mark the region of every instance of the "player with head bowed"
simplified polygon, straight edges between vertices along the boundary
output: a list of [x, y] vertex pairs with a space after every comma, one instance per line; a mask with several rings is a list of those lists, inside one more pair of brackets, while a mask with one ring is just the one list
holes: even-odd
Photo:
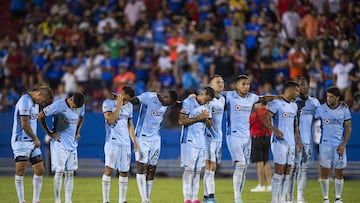
[[143, 203], [147, 203], [150, 202], [150, 197], [152, 189], [156, 167], [160, 155], [161, 143], [160, 130], [164, 115], [168, 107], [176, 103], [177, 99], [177, 93], [174, 91], [169, 91], [165, 93], [147, 92], [133, 98], [129, 101], [134, 104], [140, 104], [139, 116], [136, 124], [135, 133], [139, 149], [135, 156], [137, 168], [136, 177], [139, 192]]
[[300, 90], [299, 85], [293, 81], [289, 81], [285, 83], [282, 98], [276, 99], [269, 103], [269, 107], [264, 119], [264, 124], [273, 132], [271, 140], [271, 146], [275, 167], [275, 172], [272, 178], [272, 203], [285, 202], [286, 195], [289, 187], [289, 175], [291, 167], [294, 163], [296, 146], [300, 153], [302, 150], [302, 145], [299, 134], [297, 118], [297, 112], [298, 108], [295, 99], [299, 94]]
[[15, 160], [16, 171], [15, 172], [15, 185], [19, 203], [25, 203], [24, 186], [24, 178], [27, 162], [30, 161], [34, 172], [33, 181], [33, 198], [32, 202], [36, 203], [40, 202], [40, 195], [42, 187], [42, 181], [44, 172], [44, 168], [41, 150], [40, 149], [41, 144], [36, 134], [37, 132], [37, 120], [39, 113], [39, 105], [46, 105], [52, 102], [53, 98], [52, 90], [46, 86], [42, 86], [21, 96], [15, 105], [13, 127], [12, 131], [11, 144]]
[[186, 203], [201, 203], [198, 199], [198, 195], [200, 180], [200, 174], [202, 169], [205, 165], [205, 150], [206, 146], [205, 141], [205, 131], [206, 127], [210, 128], [212, 126], [211, 115], [211, 111], [208, 104], [215, 96], [215, 91], [210, 87], [205, 87], [202, 92], [194, 97], [186, 98], [183, 102], [178, 121], [182, 128], [180, 140], [181, 147], [181, 165], [184, 169], [182, 178], [184, 201]]
[[[51, 162], [51, 169], [55, 172], [54, 179], [54, 184], [55, 202], [60, 203], [61, 201], [60, 197], [62, 185], [62, 178], [65, 173], [64, 185], [65, 193], [65, 203], [72, 203], [72, 195], [74, 184], [74, 171], [78, 169], [78, 159], [77, 152], [78, 142], [80, 139], [80, 130], [82, 125], [85, 112], [84, 96], [81, 92], [76, 92], [70, 97], [64, 99], [60, 99], [43, 109], [43, 110], [39, 115], [39, 120], [45, 132], [52, 138], [50, 142]], [[46, 122], [46, 117], [52, 117], [52, 128], [50, 130]]]
[[130, 87], [124, 86], [120, 94], [112, 94], [111, 98], [106, 99], [103, 103], [102, 107], [105, 119], [106, 139], [104, 148], [105, 158], [105, 166], [104, 173], [102, 177], [102, 185], [103, 203], [110, 203], [109, 192], [110, 194], [111, 177], [115, 169], [119, 172], [119, 203], [123, 203], [126, 202], [126, 196], [128, 185], [128, 173], [130, 169], [131, 153], [131, 140], [133, 143], [135, 152], [139, 151], [135, 136], [133, 123], [132, 119], [133, 115], [133, 105], [129, 102], [134, 96], [134, 90]]

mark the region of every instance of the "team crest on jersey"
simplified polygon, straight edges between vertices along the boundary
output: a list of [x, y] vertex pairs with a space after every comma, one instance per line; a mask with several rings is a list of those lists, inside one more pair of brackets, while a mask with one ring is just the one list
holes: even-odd
[[43, 109], [43, 110], [45, 114], [49, 111], [50, 111], [50, 106], [48, 106]]
[[156, 116], [156, 111], [154, 110], [152, 110], [151, 113], [152, 116]]
[[235, 105], [235, 109], [236, 111], [240, 111], [241, 107], [240, 105]]
[[325, 124], [329, 124], [330, 122], [330, 120], [329, 119], [325, 119], [324, 122]]
[[344, 113], [344, 111], [343, 110], [339, 110], [338, 113], [338, 114], [343, 115]]

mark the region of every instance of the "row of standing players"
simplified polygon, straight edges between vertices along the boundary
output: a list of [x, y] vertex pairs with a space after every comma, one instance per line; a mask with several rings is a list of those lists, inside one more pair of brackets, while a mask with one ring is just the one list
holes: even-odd
[[[184, 203], [197, 203], [201, 169], [205, 166], [204, 181], [204, 202], [216, 202], [214, 177], [217, 164], [221, 162], [222, 124], [223, 115], [226, 108], [226, 139], [234, 168], [233, 179], [234, 203], [242, 202], [242, 192], [246, 177], [246, 171], [250, 160], [251, 144], [249, 117], [254, 104], [260, 102], [269, 102], [269, 108], [264, 119], [264, 124], [273, 132], [272, 141], [272, 149], [275, 165], [275, 172], [272, 178], [272, 202], [284, 202], [293, 200], [293, 189], [290, 176], [298, 168], [298, 185], [297, 202], [304, 201], [303, 193], [306, 182], [306, 171], [312, 160], [311, 126], [314, 119], [320, 119], [323, 127], [320, 150], [321, 178], [320, 182], [325, 202], [329, 202], [329, 173], [332, 165], [335, 169], [335, 182], [336, 202], [342, 202], [341, 195], [344, 180], [342, 171], [346, 166], [346, 152], [345, 148], [351, 133], [351, 117], [348, 107], [339, 103], [340, 93], [338, 88], [332, 87], [327, 90], [327, 102], [321, 106], [315, 98], [308, 95], [308, 80], [300, 77], [297, 82], [287, 81], [282, 95], [274, 96], [258, 96], [249, 92], [250, 82], [248, 76], [242, 75], [236, 79], [236, 91], [224, 91], [224, 80], [219, 76], [215, 76], [211, 79], [210, 86], [203, 89], [200, 94], [188, 97], [183, 101], [178, 123], [182, 126], [181, 139], [181, 166], [185, 169], [182, 177]], [[22, 96], [16, 104], [12, 137], [12, 147], [16, 163], [15, 184], [19, 202], [24, 202], [23, 178], [27, 161], [31, 162], [34, 170], [33, 185], [34, 185], [33, 202], [39, 202], [44, 170], [40, 148], [40, 143], [36, 135], [37, 120], [39, 120], [46, 133], [52, 138], [50, 143], [52, 168], [55, 172], [54, 181], [55, 202], [60, 202], [60, 193], [64, 174], [65, 202], [70, 203], [73, 187], [73, 175], [78, 166], [77, 155], [77, 146], [85, 112], [83, 95], [79, 92], [68, 98], [54, 102], [46, 107], [39, 113], [39, 104], [45, 104], [52, 100], [52, 91], [47, 87], [41, 87]], [[119, 173], [119, 202], [126, 202], [126, 196], [128, 179], [127, 175], [130, 168], [131, 146], [130, 140], [133, 142], [137, 167], [136, 179], [140, 195], [143, 203], [149, 202], [161, 144], [159, 132], [163, 117], [168, 107], [174, 104], [177, 100], [176, 92], [172, 91], [161, 93], [147, 92], [135, 97], [132, 89], [126, 86], [119, 95], [104, 101], [103, 106], [106, 127], [105, 158], [105, 168], [102, 181], [103, 202], [109, 202], [111, 176], [116, 169]], [[133, 104], [141, 104], [139, 116], [135, 130], [132, 120]], [[53, 128], [49, 129], [45, 121], [46, 116], [53, 116]]]

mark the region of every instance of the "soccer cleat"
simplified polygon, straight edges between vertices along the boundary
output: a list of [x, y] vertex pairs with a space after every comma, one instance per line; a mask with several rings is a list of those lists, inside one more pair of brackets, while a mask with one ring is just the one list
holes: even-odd
[[[208, 198], [206, 203], [216, 203], [218, 202], [214, 199], [216, 198]], [[204, 200], [203, 203], [205, 203]]]
[[201, 203], [201, 201], [197, 200], [193, 201], [191, 202], [193, 203]]
[[233, 201], [235, 202], [233, 203], [243, 203], [242, 199], [237, 199]]
[[255, 188], [251, 189], [251, 192], [265, 192], [266, 191], [266, 187], [265, 186], [257, 185]]
[[329, 199], [325, 199], [324, 198], [323, 203], [330, 203]]
[[297, 202], [295, 203], [308, 203], [304, 200], [297, 200]]
[[272, 191], [272, 187], [273, 186], [269, 185], [265, 187], [266, 192], [271, 192]]
[[207, 203], [209, 199], [208, 197], [204, 197], [202, 201], [202, 203]]
[[342, 199], [340, 198], [335, 198], [337, 199], [333, 202], [336, 203], [343, 203]]
[[190, 200], [185, 200], [184, 203], [192, 203], [192, 201]]

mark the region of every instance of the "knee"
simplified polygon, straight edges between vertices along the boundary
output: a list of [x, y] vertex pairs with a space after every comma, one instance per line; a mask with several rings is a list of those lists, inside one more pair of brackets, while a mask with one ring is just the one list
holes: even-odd
[[149, 165], [148, 167], [147, 180], [153, 180], [154, 179], [154, 175], [156, 170], [156, 166], [154, 165]]
[[137, 162], [137, 174], [146, 174], [147, 172], [147, 165], [143, 163]]
[[335, 169], [335, 175], [336, 179], [343, 179], [343, 170], [341, 169]]

